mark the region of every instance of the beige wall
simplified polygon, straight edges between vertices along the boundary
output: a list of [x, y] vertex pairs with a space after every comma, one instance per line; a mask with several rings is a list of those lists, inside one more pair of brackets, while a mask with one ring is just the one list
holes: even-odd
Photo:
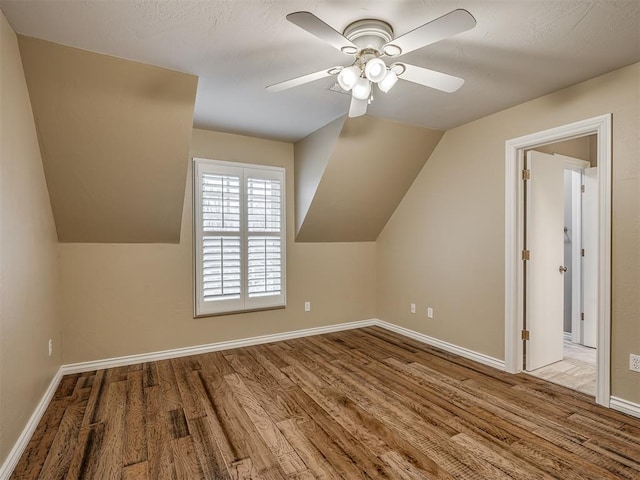
[[[640, 354], [640, 183], [638, 172], [640, 117], [640, 63], [625, 68], [467, 124], [447, 132], [378, 239], [377, 246], [377, 313], [379, 318], [500, 359], [504, 359], [504, 156], [506, 140], [610, 112], [613, 113], [613, 124], [612, 357], [612, 395], [640, 403], [640, 374], [628, 371], [629, 353]], [[426, 305], [434, 307], [435, 319], [426, 319]], [[418, 303], [419, 314], [409, 315], [410, 302]]]
[[[191, 172], [187, 182], [180, 245], [63, 244], [59, 246], [63, 284], [65, 363], [84, 361], [190, 346], [359, 320], [375, 317], [375, 243], [345, 243], [323, 244], [294, 242], [293, 144], [222, 133], [194, 130], [191, 145], [191, 154], [198, 157], [284, 166], [286, 170], [287, 194], [287, 309], [194, 319], [192, 312], [192, 239]], [[312, 302], [312, 311], [305, 314], [303, 307], [305, 301]]]
[[78, 49], [38, 39], [19, 36], [19, 46], [39, 137], [47, 183], [60, 242], [131, 243], [179, 243], [182, 205], [198, 77], [149, 65]]
[[[2, 13], [0, 13], [0, 465], [4, 461], [33, 412], [61, 363], [60, 318], [58, 305], [59, 291], [59, 274], [56, 232], [49, 200], [30, 102], [15, 35]], [[53, 339], [54, 353], [48, 357], [48, 338]]]
[[[412, 125], [398, 123], [365, 115], [357, 118], [347, 118], [337, 140], [326, 165], [321, 167], [322, 175], [297, 233], [296, 240], [306, 242], [352, 242], [375, 241], [417, 175], [442, 137], [445, 132]], [[296, 146], [296, 166], [299, 160], [299, 150]]]
[[296, 233], [297, 234], [308, 212], [334, 150], [346, 118], [343, 116], [326, 125], [294, 144], [295, 174], [294, 182]]

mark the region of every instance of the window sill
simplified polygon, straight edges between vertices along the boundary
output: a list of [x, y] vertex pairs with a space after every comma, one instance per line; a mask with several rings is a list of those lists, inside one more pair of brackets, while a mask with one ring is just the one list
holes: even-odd
[[234, 310], [211, 313], [194, 314], [194, 319], [212, 317], [224, 316], [265, 311], [273, 310], [286, 309], [286, 304], [282, 305], [272, 306], [249, 309]]

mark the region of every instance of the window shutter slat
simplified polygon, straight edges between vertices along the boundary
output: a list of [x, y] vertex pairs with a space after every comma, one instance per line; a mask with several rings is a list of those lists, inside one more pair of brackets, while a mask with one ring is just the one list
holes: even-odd
[[249, 297], [253, 297], [271, 295], [280, 295], [282, 287], [281, 239], [277, 237], [250, 237], [248, 243], [248, 291]]
[[203, 242], [203, 260], [202, 265], [203, 299], [206, 301], [241, 298], [241, 250], [240, 237], [218, 236], [216, 237], [204, 237]]
[[240, 200], [240, 180], [240, 176], [205, 173], [202, 175], [202, 212], [203, 230], [207, 232], [216, 232], [225, 231], [236, 232], [240, 231], [241, 221]]
[[248, 177], [247, 182], [247, 223], [249, 232], [281, 232], [281, 210], [282, 206], [281, 193], [281, 182], [278, 180]]

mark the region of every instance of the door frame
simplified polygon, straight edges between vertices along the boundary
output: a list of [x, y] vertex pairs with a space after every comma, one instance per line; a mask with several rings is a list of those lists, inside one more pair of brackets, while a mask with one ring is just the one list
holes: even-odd
[[598, 315], [596, 403], [609, 408], [610, 396], [611, 283], [611, 208], [612, 204], [611, 149], [611, 137], [612, 117], [610, 113], [505, 141], [505, 370], [510, 373], [522, 372], [523, 344], [521, 337], [524, 309], [524, 272], [521, 254], [524, 243], [524, 191], [521, 173], [524, 163], [524, 150], [593, 134], [597, 135], [598, 197], [598, 277], [597, 285]]

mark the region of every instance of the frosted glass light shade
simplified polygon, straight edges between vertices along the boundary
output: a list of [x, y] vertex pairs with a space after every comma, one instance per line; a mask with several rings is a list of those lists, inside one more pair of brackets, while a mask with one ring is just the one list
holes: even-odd
[[352, 94], [354, 98], [361, 100], [366, 100], [370, 96], [371, 90], [371, 85], [369, 81], [365, 78], [359, 78], [355, 85], [353, 87]]
[[338, 75], [337, 80], [340, 87], [346, 91], [350, 91], [356, 84], [360, 76], [360, 69], [356, 66], [351, 66], [346, 68], [342, 69]]
[[387, 72], [386, 65], [383, 60], [377, 58], [373, 58], [366, 63], [365, 70], [365, 74], [366, 78], [375, 83], [379, 82], [385, 78]]
[[386, 75], [378, 84], [379, 89], [383, 92], [386, 93], [397, 83], [398, 79], [397, 74], [391, 70], [389, 70]]

